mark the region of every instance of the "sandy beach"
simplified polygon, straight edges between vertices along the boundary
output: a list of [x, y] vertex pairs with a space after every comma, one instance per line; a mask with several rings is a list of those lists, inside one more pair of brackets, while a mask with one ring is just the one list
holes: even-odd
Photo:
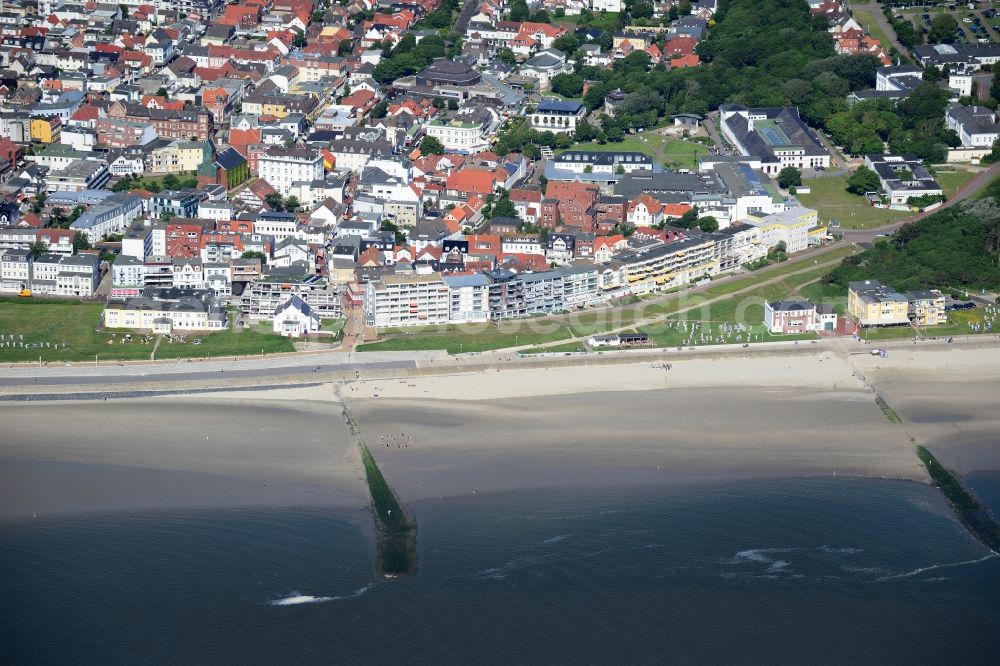
[[300, 505], [365, 506], [368, 501], [356, 445], [343, 421], [340, 404], [297, 398], [294, 405], [278, 396], [274, 401], [257, 394], [242, 393], [237, 400], [212, 395], [168, 399], [54, 403], [8, 404], [0, 408], [4, 432], [0, 448], [0, 519], [19, 519], [74, 512]]
[[987, 470], [1000, 470], [1000, 347], [972, 350], [953, 347], [932, 351], [916, 347], [894, 352], [888, 359], [862, 358], [857, 365], [877, 387], [879, 392], [903, 419], [907, 428], [918, 441], [928, 446], [943, 463], [961, 474]]
[[[112, 401], [2, 404], [4, 436], [0, 446], [0, 520], [78, 511], [297, 505], [367, 506], [367, 494], [355, 441], [342, 420], [339, 394], [346, 400], [383, 470], [404, 501], [529, 488], [642, 485], [726, 479], [845, 475], [927, 480], [914, 451], [914, 443], [925, 443], [961, 472], [1000, 468], [1000, 418], [995, 407], [1000, 381], [1000, 349], [918, 348], [896, 351], [887, 359], [834, 350], [790, 356], [777, 353], [676, 360], [669, 370], [660, 362], [506, 370], [354, 381], [347, 384]], [[902, 425], [891, 423], [879, 409], [868, 381], [905, 420]]]
[[831, 353], [803, 357], [750, 357], [717, 361], [702, 359], [673, 363], [670, 371], [655, 363], [498, 372], [355, 383], [342, 390], [380, 464], [404, 498], [420, 499], [525, 488], [606, 486], [727, 479], [836, 474], [925, 479], [905, 431], [889, 423], [849, 364]]

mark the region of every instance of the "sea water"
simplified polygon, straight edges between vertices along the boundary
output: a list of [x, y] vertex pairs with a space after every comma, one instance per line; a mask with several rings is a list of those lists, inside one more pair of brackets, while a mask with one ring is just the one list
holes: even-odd
[[934, 663], [997, 664], [1000, 654], [1000, 561], [962, 529], [936, 490], [916, 483], [849, 479], [789, 479], [640, 489], [482, 494], [414, 503], [419, 532], [419, 576], [381, 581], [374, 573], [374, 541], [368, 513], [305, 509], [92, 515], [0, 525], [0, 662], [14, 664], [509, 663]]

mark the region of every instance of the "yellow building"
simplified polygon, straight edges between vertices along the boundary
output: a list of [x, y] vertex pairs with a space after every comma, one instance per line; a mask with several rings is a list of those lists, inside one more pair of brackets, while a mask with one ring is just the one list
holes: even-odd
[[288, 115], [288, 111], [285, 103], [280, 101], [268, 101], [261, 105], [262, 107], [262, 115], [275, 117], [281, 119]]
[[150, 152], [150, 172], [155, 173], [163, 173], [168, 174], [187, 173], [197, 171], [200, 165], [211, 159], [211, 148], [207, 142], [177, 140], [164, 147], [156, 149]]
[[30, 122], [30, 132], [32, 140], [47, 144], [50, 144], [58, 141], [61, 133], [61, 126], [60, 121], [56, 118], [32, 118]]
[[714, 256], [714, 242], [698, 238], [687, 238], [613, 256], [612, 263], [619, 262], [624, 265], [624, 277], [632, 294], [641, 294], [673, 288], [686, 285], [719, 272], [719, 261]]
[[941, 291], [935, 290], [907, 291], [906, 296], [909, 302], [908, 315], [911, 321], [918, 326], [931, 326], [946, 323], [948, 319], [945, 307], [945, 297]]
[[861, 327], [884, 326], [900, 325], [909, 323], [909, 302], [905, 296], [883, 285], [877, 280], [866, 280], [849, 283], [848, 304], [848, 314], [857, 321]]
[[110, 300], [103, 313], [104, 324], [106, 328], [151, 331], [157, 333], [170, 333], [174, 331], [209, 331], [225, 329], [227, 324], [226, 310], [216, 303], [207, 292], [193, 292], [192, 296], [182, 296], [168, 300], [146, 297], [138, 297], [125, 300]]

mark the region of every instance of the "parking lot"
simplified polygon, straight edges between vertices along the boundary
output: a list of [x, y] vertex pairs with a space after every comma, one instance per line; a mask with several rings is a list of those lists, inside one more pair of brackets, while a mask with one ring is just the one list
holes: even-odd
[[891, 5], [895, 15], [909, 18], [917, 29], [927, 34], [934, 16], [941, 13], [950, 13], [958, 25], [955, 35], [955, 43], [1000, 43], [1000, 10], [989, 3], [973, 3], [974, 9], [970, 9], [968, 3], [940, 3], [942, 4], [911, 7], [901, 5]]

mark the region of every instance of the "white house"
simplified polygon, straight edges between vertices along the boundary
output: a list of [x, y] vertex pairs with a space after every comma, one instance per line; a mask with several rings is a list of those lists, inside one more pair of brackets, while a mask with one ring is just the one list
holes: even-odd
[[289, 300], [276, 308], [273, 320], [273, 332], [283, 336], [296, 338], [314, 333], [320, 330], [321, 324], [321, 319], [311, 307], [297, 295], [293, 295]]
[[543, 99], [529, 116], [529, 121], [534, 128], [540, 131], [551, 131], [555, 133], [574, 133], [579, 121], [585, 118], [587, 110], [584, 105], [577, 102], [548, 99]]
[[963, 147], [968, 147], [990, 149], [1000, 135], [1000, 125], [997, 124], [995, 112], [989, 108], [978, 106], [967, 107], [957, 103], [950, 103], [946, 109], [945, 120], [946, 126], [958, 134]]
[[890, 203], [900, 205], [908, 203], [909, 199], [927, 196], [941, 196], [944, 192], [920, 159], [910, 155], [887, 154], [883, 155], [866, 155], [864, 164], [878, 175], [884, 195], [889, 199]]

